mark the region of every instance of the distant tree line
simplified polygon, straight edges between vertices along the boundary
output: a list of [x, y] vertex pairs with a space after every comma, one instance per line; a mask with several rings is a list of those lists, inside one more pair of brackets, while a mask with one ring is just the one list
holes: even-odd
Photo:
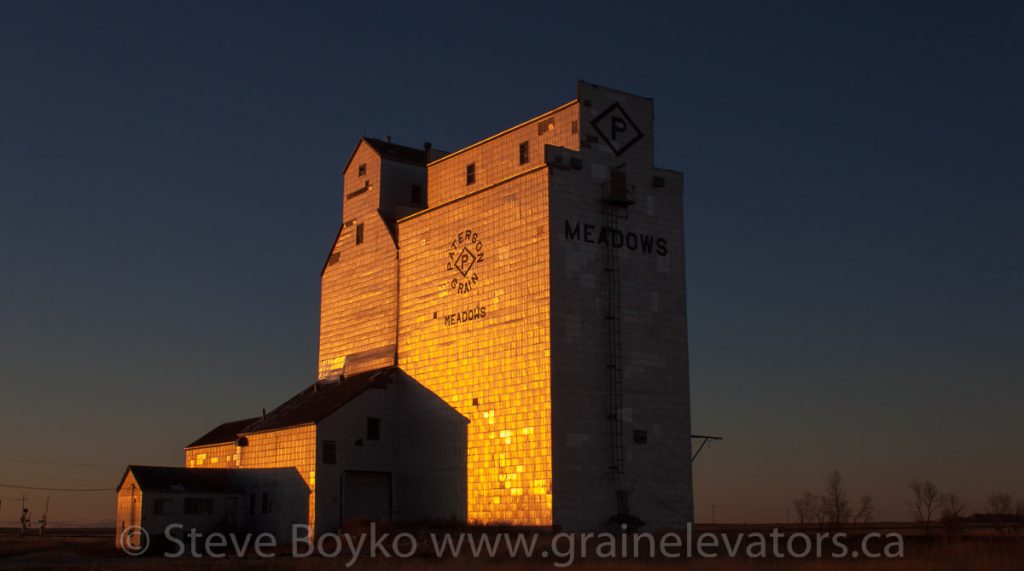
[[861, 523], [866, 523], [872, 520], [874, 513], [873, 497], [866, 495], [861, 497], [859, 504], [855, 508], [851, 504], [843, 484], [843, 478], [838, 470], [834, 470], [826, 479], [824, 493], [820, 495], [808, 492], [793, 502], [796, 519], [801, 526], [815, 525], [822, 530], [831, 530], [840, 529], [850, 524]]
[[913, 496], [907, 505], [916, 522], [922, 525], [926, 535], [931, 533], [933, 523], [942, 523], [948, 530], [955, 530], [962, 524], [966, 522], [989, 524], [996, 531], [1002, 534], [1011, 535], [1024, 529], [1024, 499], [1015, 499], [1011, 494], [1000, 492], [989, 495], [984, 506], [984, 512], [967, 517], [967, 505], [956, 493], [941, 493], [933, 481], [914, 479], [909, 486]]
[[[965, 522], [987, 524], [1001, 534], [1010, 535], [1024, 530], [1024, 498], [1015, 498], [1010, 494], [1002, 492], [992, 494], [987, 498], [983, 513], [977, 513], [968, 517], [968, 506], [958, 494], [950, 492], [943, 493], [933, 481], [926, 479], [914, 479], [910, 484], [911, 498], [907, 504], [914, 521], [921, 525], [926, 535], [931, 535], [936, 525], [941, 523], [946, 531], [954, 531]], [[796, 522], [802, 527], [816, 527], [821, 530], [836, 530], [855, 524], [872, 522], [875, 512], [873, 498], [869, 495], [862, 496], [856, 506], [852, 505], [843, 483], [843, 478], [838, 470], [833, 470], [825, 482], [824, 494], [819, 495], [808, 491], [793, 501]]]

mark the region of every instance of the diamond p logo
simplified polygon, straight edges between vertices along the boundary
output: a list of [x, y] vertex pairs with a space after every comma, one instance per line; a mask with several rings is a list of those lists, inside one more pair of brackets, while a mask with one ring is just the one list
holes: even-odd
[[468, 277], [469, 272], [475, 263], [476, 257], [467, 247], [463, 247], [455, 262], [454, 266], [464, 277]]
[[591, 124], [616, 156], [620, 156], [641, 139], [644, 135], [619, 103], [615, 103], [592, 120]]
[[450, 272], [448, 282], [449, 287], [453, 292], [461, 294], [473, 291], [479, 280], [477, 270], [484, 260], [484, 243], [477, 233], [470, 228], [458, 233], [448, 246], [446, 269]]

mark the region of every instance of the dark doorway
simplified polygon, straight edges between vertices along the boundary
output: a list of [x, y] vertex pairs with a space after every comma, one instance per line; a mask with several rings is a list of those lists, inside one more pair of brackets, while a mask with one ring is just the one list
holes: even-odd
[[355, 518], [373, 520], [386, 520], [391, 519], [391, 472], [363, 471], [346, 471], [342, 486], [342, 520]]
[[239, 524], [239, 520], [238, 497], [229, 497], [225, 499], [225, 515], [224, 519], [226, 527], [231, 531], [238, 531], [240, 527]]

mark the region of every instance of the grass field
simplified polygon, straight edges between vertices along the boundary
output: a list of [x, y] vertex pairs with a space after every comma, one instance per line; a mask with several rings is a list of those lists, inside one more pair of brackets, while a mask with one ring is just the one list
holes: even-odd
[[[813, 559], [776, 558], [752, 559], [742, 557], [732, 558], [665, 560], [577, 560], [569, 569], [596, 570], [629, 570], [684, 569], [723, 571], [790, 569], [798, 571], [856, 570], [901, 571], [925, 571], [1018, 570], [1024, 568], [1024, 538], [978, 533], [953, 539], [936, 537], [930, 539], [908, 534], [903, 559]], [[116, 551], [112, 532], [107, 530], [53, 530], [44, 537], [32, 536], [20, 537], [11, 530], [0, 532], [0, 569], [34, 569], [97, 570], [114, 568], [129, 569], [209, 569], [224, 570], [268, 568], [305, 570], [344, 569], [348, 557], [293, 559], [285, 553], [270, 560], [248, 556], [244, 558], [207, 559], [147, 557], [132, 558]], [[388, 559], [358, 560], [352, 569], [433, 570], [437, 571], [473, 568], [501, 571], [520, 569], [556, 569], [551, 560], [537, 559], [530, 560], [510, 559], [506, 556], [486, 560], [469, 557], [438, 559], [424, 552], [407, 559]]]

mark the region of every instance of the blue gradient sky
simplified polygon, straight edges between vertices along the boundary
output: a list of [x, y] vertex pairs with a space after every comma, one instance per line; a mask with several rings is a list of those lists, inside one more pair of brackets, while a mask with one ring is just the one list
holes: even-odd
[[[113, 487], [127, 462], [180, 465], [183, 445], [220, 421], [253, 415], [280, 402], [315, 377], [319, 271], [339, 222], [341, 168], [360, 134], [455, 149], [572, 99], [577, 78], [655, 97], [657, 164], [685, 171], [694, 430], [727, 437], [703, 453], [694, 470], [698, 520], [741, 521], [781, 521], [791, 498], [820, 485], [832, 467], [845, 473], [852, 495], [874, 494], [883, 519], [903, 519], [909, 479], [929, 476], [979, 509], [986, 494], [1000, 489], [1023, 496], [1022, 403], [1024, 152], [1024, 10], [1011, 4], [887, 3], [516, 3], [305, 4], [5, 2], [0, 10], [0, 483], [63, 487]], [[52, 521], [112, 521], [113, 494], [53, 494]], [[17, 489], [0, 488], [0, 525], [15, 521]], [[26, 492], [37, 512], [45, 494]]]

